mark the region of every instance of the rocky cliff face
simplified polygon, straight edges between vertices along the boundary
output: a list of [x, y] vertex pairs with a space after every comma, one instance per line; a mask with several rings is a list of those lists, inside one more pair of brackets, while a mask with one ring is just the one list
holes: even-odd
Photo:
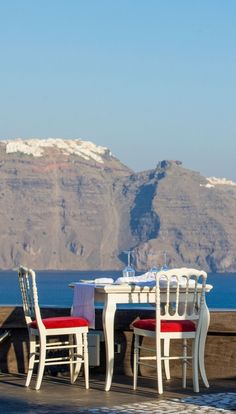
[[118, 269], [124, 266], [124, 250], [131, 249], [133, 262], [137, 270], [145, 270], [154, 263], [159, 265], [163, 264], [165, 251], [167, 263], [171, 266], [194, 266], [213, 271], [236, 271], [236, 226], [234, 215], [236, 208], [236, 185], [230, 182], [204, 178], [198, 173], [183, 168], [180, 162], [163, 161], [154, 169], [136, 174], [111, 155], [108, 149], [81, 140], [18, 140], [16, 141], [0, 141], [0, 268], [5, 269], [13, 268], [21, 264], [37, 269]]
[[154, 256], [152, 260], [161, 265], [165, 259], [165, 251], [168, 265], [172, 267], [186, 265], [213, 271], [235, 271], [236, 267], [235, 249], [236, 243], [236, 224], [234, 213], [236, 206], [236, 184], [215, 180], [213, 185], [198, 173], [185, 169], [176, 162], [162, 162], [153, 173], [152, 181], [156, 182], [156, 191], [152, 201], [152, 212], [156, 214], [156, 218], [159, 222], [159, 229], [154, 237], [149, 237], [135, 248], [135, 256], [138, 268], [146, 262], [148, 252], [152, 251]]

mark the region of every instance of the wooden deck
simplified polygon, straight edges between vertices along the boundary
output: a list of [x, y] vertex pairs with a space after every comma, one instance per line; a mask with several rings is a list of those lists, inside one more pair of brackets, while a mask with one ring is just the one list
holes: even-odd
[[[0, 406], [1, 412], [8, 413], [53, 413], [102, 412], [110, 413], [115, 412], [143, 412], [141, 407], [146, 406], [145, 412], [154, 413], [161, 407], [162, 412], [173, 412], [173, 404], [180, 405], [187, 412], [189, 398], [200, 398], [204, 407], [208, 406], [207, 412], [215, 407], [213, 412], [217, 414], [217, 407], [219, 396], [222, 403], [222, 396], [231, 396], [224, 408], [230, 410], [236, 409], [236, 389], [234, 380], [218, 380], [212, 381], [209, 389], [201, 387], [200, 394], [193, 394], [190, 381], [187, 389], [183, 390], [179, 378], [164, 383], [164, 393], [161, 397], [156, 392], [154, 379], [141, 378], [140, 385], [136, 391], [132, 391], [132, 378], [125, 376], [115, 376], [111, 390], [107, 392], [104, 391], [104, 376], [100, 375], [92, 376], [90, 380], [90, 390], [85, 390], [83, 378], [79, 378], [75, 384], [71, 385], [68, 377], [44, 377], [41, 389], [37, 392], [32, 388], [24, 388], [25, 375], [19, 374], [0, 374]], [[206, 404], [204, 402], [207, 397]]]
[[[186, 401], [200, 401], [204, 407], [200, 408], [200, 412], [215, 413], [220, 412], [220, 401], [225, 401], [223, 408], [230, 410], [235, 410], [236, 392], [236, 311], [227, 312], [217, 311], [211, 312], [211, 323], [207, 338], [205, 358], [207, 375], [210, 383], [210, 389], [200, 386], [200, 394], [194, 394], [192, 390], [191, 373], [189, 371], [188, 386], [184, 391], [181, 385], [181, 372], [180, 365], [173, 361], [171, 368], [172, 379], [164, 384], [164, 394], [160, 397], [156, 391], [155, 369], [147, 369], [141, 372], [142, 376], [139, 380], [139, 386], [136, 391], [132, 391], [132, 361], [133, 339], [129, 324], [138, 316], [150, 316], [150, 311], [127, 310], [117, 311], [115, 323], [115, 341], [118, 351], [115, 355], [115, 374], [110, 392], [104, 392], [105, 368], [105, 355], [104, 342], [101, 342], [100, 358], [101, 362], [100, 366], [90, 368], [90, 390], [85, 390], [83, 377], [79, 378], [74, 385], [70, 384], [68, 373], [62, 370], [57, 372], [50, 371], [54, 375], [44, 377], [40, 391], [36, 391], [32, 388], [26, 389], [24, 385], [28, 361], [28, 335], [21, 307], [0, 307], [0, 334], [6, 331], [11, 333], [0, 345], [0, 404], [1, 412], [8, 413], [35, 413], [44, 414], [52, 412], [63, 413], [85, 412], [90, 413], [121, 413], [125, 412], [136, 413], [146, 412], [153, 413], [158, 411], [165, 412], [181, 412], [183, 407], [184, 412], [191, 412], [190, 407]], [[44, 316], [65, 315], [71, 313], [69, 309], [44, 308], [43, 312]], [[101, 332], [102, 326], [101, 310], [97, 310], [96, 315], [96, 329]]]

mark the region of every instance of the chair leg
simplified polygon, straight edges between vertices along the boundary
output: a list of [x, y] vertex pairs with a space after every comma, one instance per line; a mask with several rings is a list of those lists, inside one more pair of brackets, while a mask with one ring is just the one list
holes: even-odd
[[182, 384], [183, 388], [186, 388], [187, 370], [187, 359], [185, 359], [187, 356], [187, 339], [183, 339], [183, 356], [184, 358], [182, 364]]
[[162, 368], [161, 351], [161, 341], [156, 339], [156, 365], [157, 377], [157, 381], [158, 393], [161, 394], [163, 393], [163, 387], [162, 372]]
[[193, 340], [192, 347], [192, 366], [193, 384], [193, 388], [194, 392], [199, 392], [199, 385], [198, 366], [198, 342], [195, 340]]
[[29, 342], [30, 349], [29, 350], [29, 360], [28, 371], [25, 386], [28, 387], [30, 383], [32, 377], [34, 365], [35, 360], [36, 344], [36, 338], [34, 335], [30, 335]]
[[76, 351], [75, 348], [71, 349], [70, 353], [71, 361], [75, 361], [76, 359], [76, 363], [71, 363], [70, 366], [70, 375], [71, 383], [75, 382], [80, 372], [82, 363], [82, 356], [83, 352], [82, 343], [82, 335], [80, 334], [70, 335], [70, 343], [76, 345]]
[[43, 375], [45, 366], [46, 352], [46, 336], [42, 336], [41, 338], [40, 336], [40, 353], [38, 370], [35, 389], [38, 390], [40, 389]]
[[208, 387], [209, 389], [209, 383], [206, 375], [205, 364], [204, 356], [205, 352], [205, 347], [206, 335], [201, 335], [199, 342], [199, 351], [198, 355], [199, 361], [199, 368], [202, 379], [203, 382], [207, 389]]
[[[70, 377], [71, 385], [74, 381], [74, 376], [75, 366], [74, 361], [76, 356], [75, 354], [75, 350], [76, 349], [73, 348], [69, 349], [69, 355], [70, 363], [69, 367], [70, 371]], [[69, 335], [69, 343], [70, 345], [74, 345], [74, 337], [73, 335]]]
[[[169, 359], [165, 359], [164, 362], [165, 375], [167, 380], [170, 380], [170, 368]], [[170, 339], [164, 339], [164, 357], [169, 356], [170, 346]]]
[[83, 349], [84, 368], [85, 381], [85, 385], [86, 389], [89, 389], [89, 365], [88, 350], [88, 346], [87, 333], [83, 333], [82, 335]]
[[133, 389], [136, 390], [137, 386], [138, 369], [139, 353], [139, 335], [134, 334], [134, 351], [133, 368]]

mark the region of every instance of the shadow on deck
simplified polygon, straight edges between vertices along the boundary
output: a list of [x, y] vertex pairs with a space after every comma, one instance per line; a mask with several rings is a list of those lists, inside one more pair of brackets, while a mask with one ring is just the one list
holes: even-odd
[[202, 387], [199, 394], [193, 393], [191, 381], [189, 381], [189, 387], [185, 390], [182, 389], [180, 379], [174, 379], [164, 384], [165, 388], [165, 393], [161, 396], [158, 395], [155, 388], [155, 379], [139, 378], [140, 385], [136, 391], [132, 391], [132, 378], [125, 376], [115, 376], [111, 390], [108, 392], [104, 392], [104, 376], [95, 375], [90, 378], [90, 390], [85, 390], [83, 377], [80, 377], [75, 384], [71, 385], [68, 377], [44, 377], [41, 389], [37, 392], [32, 388], [25, 388], [24, 384], [25, 380], [25, 375], [17, 374], [0, 374], [0, 406], [1, 412], [8, 413], [36, 413], [40, 414], [53, 413], [130, 413], [136, 413], [179, 412], [183, 411], [189, 413], [194, 411], [212, 413], [222, 412], [222, 409], [230, 411], [236, 410], [236, 397], [235, 380], [218, 380], [212, 381], [209, 389]]

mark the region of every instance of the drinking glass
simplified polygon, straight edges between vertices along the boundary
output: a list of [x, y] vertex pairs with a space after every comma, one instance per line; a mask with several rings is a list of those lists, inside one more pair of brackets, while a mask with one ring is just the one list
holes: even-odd
[[165, 250], [164, 253], [164, 263], [161, 268], [161, 270], [168, 270], [169, 268], [167, 264], [167, 254]]
[[[149, 270], [150, 273], [155, 273], [159, 271], [158, 266], [154, 263], [152, 263], [152, 264]], [[147, 256], [149, 256], [153, 257], [154, 255], [155, 254], [151, 252], [147, 254], [149, 255]], [[152, 259], [151, 262], [153, 262], [153, 261]]]
[[123, 269], [123, 277], [131, 277], [135, 276], [135, 271], [131, 264], [131, 251], [127, 251], [123, 252], [126, 253], [128, 257], [128, 262], [127, 266]]
[[[160, 238], [162, 242], [164, 249], [165, 249], [167, 244], [166, 245], [167, 240], [166, 240], [168, 237], [168, 229], [164, 229], [159, 232]], [[169, 268], [167, 264], [167, 254], [166, 250], [164, 250], [163, 253], [164, 258], [164, 262], [162, 266], [161, 265], [161, 270], [168, 270]]]

